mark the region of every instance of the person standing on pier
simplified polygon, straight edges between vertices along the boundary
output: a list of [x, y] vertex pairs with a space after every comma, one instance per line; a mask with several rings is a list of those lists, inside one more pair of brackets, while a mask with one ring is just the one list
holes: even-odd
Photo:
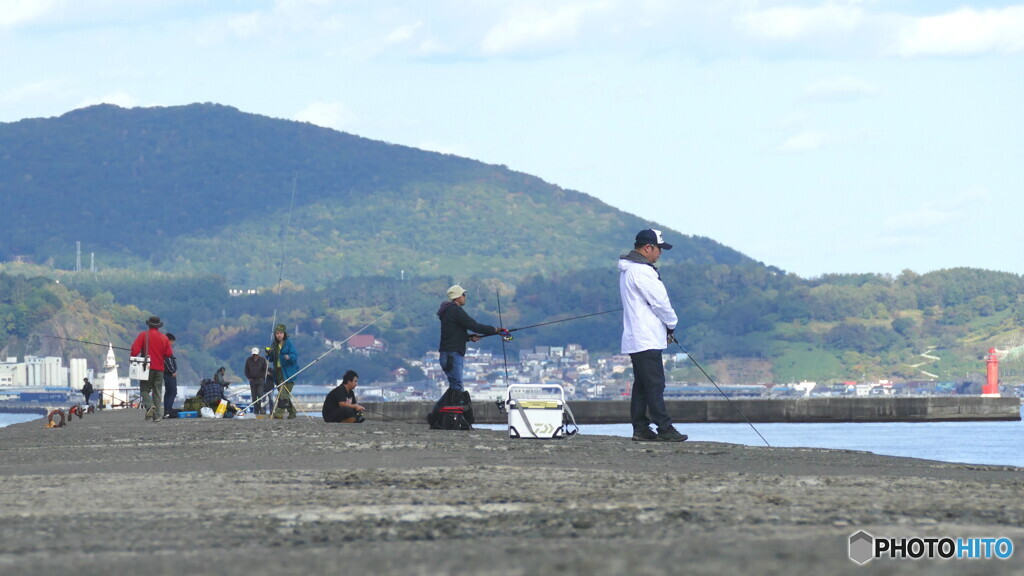
[[[633, 250], [621, 256], [618, 262], [620, 295], [623, 309], [623, 330], [621, 342], [621, 352], [630, 356], [634, 372], [634, 379], [631, 397], [630, 414], [634, 431], [632, 439], [636, 441], [685, 441], [687, 436], [679, 433], [672, 424], [664, 399], [665, 381], [663, 351], [672, 340], [678, 320], [655, 264], [664, 250], [670, 250], [672, 245], [665, 242], [660, 230], [646, 229], [637, 233]], [[657, 434], [649, 428], [652, 422], [658, 426]]]
[[274, 339], [271, 346], [267, 348], [268, 361], [272, 367], [272, 372], [278, 395], [277, 403], [273, 415], [273, 419], [282, 419], [286, 410], [288, 414], [288, 419], [296, 418], [297, 412], [292, 400], [292, 390], [295, 382], [291, 379], [298, 371], [298, 356], [294, 346], [290, 341], [284, 324], [278, 324], [275, 328]]
[[83, 394], [85, 402], [88, 406], [91, 396], [94, 392], [94, 388], [92, 384], [87, 377], [83, 379], [84, 383], [81, 392]]
[[451, 393], [464, 391], [463, 379], [464, 359], [468, 341], [477, 342], [484, 335], [492, 335], [500, 333], [498, 328], [476, 322], [463, 308], [466, 302], [466, 291], [459, 285], [453, 285], [446, 291], [447, 299], [440, 306], [437, 312], [440, 324], [439, 363], [449, 382], [449, 388], [435, 404], [436, 411]]
[[[253, 414], [263, 414], [263, 400], [261, 400], [269, 391], [266, 385], [268, 372], [268, 364], [267, 360], [259, 355], [259, 350], [256, 346], [251, 349], [251, 355], [247, 358], [244, 368], [244, 375], [248, 379], [253, 410]], [[270, 401], [268, 396], [266, 400], [268, 406]]]
[[[163, 401], [164, 418], [170, 418], [173, 414], [173, 405], [176, 398], [177, 390], [177, 375], [176, 357], [172, 354], [165, 359], [164, 380], [164, 403]], [[166, 337], [173, 347], [176, 337], [169, 332]]]
[[131, 356], [147, 355], [149, 359], [149, 379], [139, 381], [141, 395], [146, 413], [145, 419], [159, 422], [162, 418], [162, 404], [161, 395], [163, 390], [164, 380], [165, 359], [173, 355], [171, 344], [167, 337], [158, 330], [163, 324], [158, 316], [151, 316], [146, 323], [148, 328], [139, 334], [132, 345], [130, 352]]

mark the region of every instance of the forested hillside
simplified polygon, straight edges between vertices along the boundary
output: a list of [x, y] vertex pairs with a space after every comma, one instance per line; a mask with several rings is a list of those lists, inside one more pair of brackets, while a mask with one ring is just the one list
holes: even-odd
[[[604, 266], [629, 244], [637, 230], [652, 225], [582, 193], [563, 189], [532, 176], [472, 160], [367, 139], [303, 123], [263, 117], [212, 103], [176, 107], [123, 109], [112, 105], [92, 106], [57, 117], [0, 124], [0, 200], [7, 214], [0, 260], [21, 259], [66, 270], [75, 268], [76, 241], [82, 241], [85, 268], [94, 253], [98, 267], [223, 276], [232, 287], [274, 286], [282, 274], [294, 284], [321, 286], [339, 278], [366, 275], [450, 275], [460, 280], [472, 277], [514, 278], [531, 273]], [[671, 232], [681, 259], [702, 264], [750, 262], [748, 258], [709, 239]]]
[[[703, 266], [687, 263], [662, 266], [661, 271], [682, 321], [677, 333], [683, 346], [724, 382], [786, 382], [807, 379], [825, 382], [889, 378], [904, 380], [978, 381], [984, 370], [983, 357], [988, 348], [1019, 340], [1024, 314], [1024, 278], [1013, 274], [972, 269], [946, 270], [920, 275], [907, 271], [895, 278], [882, 275], [832, 275], [809, 280], [761, 266]], [[306, 362], [325, 351], [324, 339], [342, 340], [373, 321], [368, 331], [388, 343], [388, 352], [369, 361], [337, 353], [308, 370], [308, 381], [332, 381], [339, 372], [354, 366], [372, 382], [437, 346], [437, 320], [434, 314], [451, 277], [364, 277], [342, 280], [315, 290], [294, 288], [277, 293], [230, 297], [223, 277], [183, 277], [124, 275], [110, 279], [63, 272], [61, 282], [0, 274], [0, 311], [5, 322], [0, 338], [0, 352], [20, 354], [26, 342], [47, 347], [34, 353], [75, 350], [97, 359], [103, 351], [43, 337], [50, 334], [125, 345], [149, 314], [159, 314], [178, 339], [188, 377], [208, 376], [221, 364], [238, 374], [250, 347], [266, 345], [274, 319], [286, 323]], [[547, 276], [535, 274], [512, 284], [496, 280], [469, 280], [469, 313], [484, 323], [498, 323], [497, 297], [501, 298], [503, 325], [514, 328], [619, 308], [616, 272], [609, 267]], [[580, 344], [597, 354], [617, 353], [621, 328], [620, 314], [611, 313], [517, 332], [507, 349], [513, 356], [536, 345]], [[1024, 366], [1008, 361], [1001, 370], [1006, 383], [1024, 381]], [[500, 354], [500, 340], [486, 338], [482, 345]], [[682, 375], [697, 381], [700, 374]], [[926, 352], [938, 362], [920, 356]]]

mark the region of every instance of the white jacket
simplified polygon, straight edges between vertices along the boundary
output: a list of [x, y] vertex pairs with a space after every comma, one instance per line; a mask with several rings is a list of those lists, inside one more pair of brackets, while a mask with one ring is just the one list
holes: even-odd
[[678, 322], [677, 316], [672, 307], [666, 289], [654, 267], [648, 264], [635, 262], [621, 257], [617, 264], [620, 272], [620, 293], [623, 309], [623, 331], [621, 343], [621, 353], [628, 354], [655, 349], [664, 350], [667, 346], [667, 330], [675, 328]]

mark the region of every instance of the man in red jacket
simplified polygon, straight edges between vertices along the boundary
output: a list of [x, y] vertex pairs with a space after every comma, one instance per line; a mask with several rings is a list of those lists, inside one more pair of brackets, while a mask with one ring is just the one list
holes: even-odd
[[165, 368], [165, 359], [173, 355], [173, 351], [170, 342], [166, 336], [158, 331], [163, 324], [158, 316], [151, 316], [147, 322], [148, 328], [137, 336], [131, 348], [130, 355], [135, 356], [146, 355], [149, 359], [149, 380], [139, 380], [140, 391], [146, 411], [146, 420], [151, 419], [155, 422], [160, 422], [162, 415], [162, 405], [161, 396], [163, 388], [163, 372]]

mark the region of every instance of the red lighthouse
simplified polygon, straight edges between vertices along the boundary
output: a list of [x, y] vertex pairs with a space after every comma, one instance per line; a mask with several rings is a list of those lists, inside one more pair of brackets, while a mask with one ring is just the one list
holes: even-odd
[[988, 355], [986, 359], [987, 369], [987, 377], [986, 382], [982, 388], [982, 396], [999, 396], [999, 385], [998, 354], [994, 347], [988, 351]]

